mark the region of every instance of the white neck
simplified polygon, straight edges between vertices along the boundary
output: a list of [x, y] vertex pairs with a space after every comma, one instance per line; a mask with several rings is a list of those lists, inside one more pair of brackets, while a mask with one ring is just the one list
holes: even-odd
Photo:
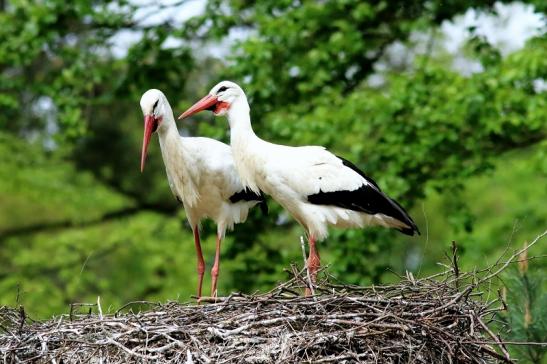
[[227, 116], [231, 131], [231, 141], [233, 144], [234, 138], [257, 138], [252, 128], [250, 117], [250, 108], [248, 103], [245, 97], [240, 97], [233, 102], [227, 113]]
[[160, 145], [162, 149], [162, 153], [167, 152], [163, 150], [168, 139], [169, 140], [176, 140], [180, 142], [180, 137], [175, 120], [173, 116], [173, 112], [169, 103], [166, 99], [162, 99], [163, 107], [163, 118], [161, 122], [158, 126], [158, 134], [160, 142]]
[[178, 136], [178, 131], [175, 122], [172, 110], [168, 101], [164, 98], [162, 98], [162, 106], [163, 110], [161, 123], [158, 127], [157, 133], [160, 137], [160, 141], [164, 137], [169, 136], [175, 132]]
[[171, 108], [166, 99], [163, 99], [164, 107], [163, 114], [163, 120], [157, 129], [162, 156], [168, 177], [171, 190], [177, 197], [181, 199], [185, 205], [191, 207], [199, 200], [199, 194], [198, 190], [199, 182], [199, 176], [196, 176], [197, 171], [192, 162], [192, 155], [187, 152], [183, 141], [178, 131]]
[[174, 168], [180, 168], [181, 166], [176, 165], [178, 158], [184, 158], [185, 154], [183, 151], [183, 144], [177, 128], [171, 108], [167, 100], [163, 99], [162, 101], [164, 110], [162, 114], [163, 118], [157, 130], [162, 156], [166, 168], [169, 172]]
[[252, 128], [250, 117], [250, 109], [247, 100], [243, 97], [236, 100], [231, 106], [227, 114], [230, 127], [230, 142], [235, 165], [241, 180], [244, 186], [249, 188], [256, 193], [260, 192], [256, 178], [256, 172], [259, 166], [263, 164], [261, 143], [262, 145], [263, 141], [257, 137]]

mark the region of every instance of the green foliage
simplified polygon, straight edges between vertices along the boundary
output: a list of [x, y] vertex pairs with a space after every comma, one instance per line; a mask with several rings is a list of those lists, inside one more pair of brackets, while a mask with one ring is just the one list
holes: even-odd
[[204, 33], [213, 38], [223, 38], [231, 29], [252, 29], [253, 35], [238, 44], [233, 53], [230, 75], [239, 79], [249, 77], [251, 81], [245, 89], [255, 103], [254, 115], [261, 115], [288, 104], [301, 103], [313, 108], [308, 99], [316, 97], [318, 93], [332, 89], [343, 94], [354, 89], [372, 72], [375, 61], [381, 58], [386, 47], [396, 40], [406, 40], [413, 30], [422, 30], [448, 19], [472, 6], [477, 8], [492, 6], [492, 1], [444, 1], [422, 2], [394, 1], [366, 2], [356, 0], [315, 2], [271, 1], [250, 2], [226, 0], [209, 0], [204, 16], [188, 23], [187, 30], [191, 35]]
[[[0, 128], [14, 132], [42, 131], [47, 127], [48, 114], [53, 117], [62, 131], [56, 137], [73, 141], [86, 135], [89, 124], [95, 122], [97, 113], [103, 110], [111, 110], [114, 101], [123, 109], [123, 101], [131, 100], [131, 109], [144, 88], [154, 86], [170, 93], [184, 85], [186, 74], [193, 64], [186, 47], [162, 48], [170, 29], [165, 26], [155, 27], [145, 26], [132, 19], [137, 6], [126, 0], [108, 1], [96, 1], [80, 0], [67, 2], [59, 0], [49, 0], [39, 2], [9, 1], [0, 15], [0, 40], [0, 105], [4, 111], [0, 117]], [[123, 60], [116, 59], [111, 52], [113, 40], [121, 31], [128, 32], [142, 32], [142, 40], [132, 48]], [[52, 100], [53, 110], [37, 110], [37, 101]]]
[[66, 312], [71, 302], [95, 302], [99, 295], [105, 307], [119, 307], [126, 302], [146, 298], [153, 300], [177, 299], [180, 295], [185, 299], [195, 290], [195, 273], [193, 245], [183, 243], [191, 241], [191, 234], [181, 226], [179, 219], [169, 218], [151, 212], [142, 212], [112, 221], [87, 224], [73, 228], [2, 240], [0, 279], [0, 304], [24, 304], [32, 316], [44, 317], [55, 313]]
[[87, 127], [81, 120], [99, 93], [98, 88], [104, 83], [112, 69], [111, 65], [102, 56], [106, 50], [107, 40], [117, 32], [121, 24], [129, 23], [131, 14], [127, 12], [124, 0], [118, 3], [119, 7], [107, 6], [107, 2], [74, 1], [70, 2], [51, 0], [42, 2], [10, 1], [1, 14], [0, 45], [0, 89], [3, 95], [0, 101], [5, 112], [0, 117], [0, 127], [14, 131], [24, 129], [35, 130], [44, 126], [45, 118], [33, 112], [33, 106], [39, 98], [48, 97], [53, 99], [57, 112], [57, 121], [63, 126], [66, 136], [72, 138], [82, 135]]
[[105, 213], [115, 211], [125, 207], [131, 207], [134, 203], [126, 197], [115, 193], [109, 188], [96, 182], [91, 173], [78, 171], [71, 165], [65, 162], [58, 156], [45, 155], [40, 147], [14, 138], [4, 133], [0, 133], [0, 155], [5, 156], [0, 166], [0, 206], [0, 232], [13, 229], [20, 229], [39, 224], [44, 225], [61, 221], [76, 224], [96, 220]]
[[[520, 261], [519, 266], [519, 270], [513, 269], [504, 279], [507, 301], [507, 311], [500, 315], [500, 319], [509, 327], [507, 337], [513, 341], [539, 343], [545, 343], [547, 340], [547, 293], [545, 293], [545, 288], [546, 282], [544, 272], [534, 268], [535, 262]], [[547, 354], [547, 350], [544, 346], [536, 345], [520, 346], [512, 348], [516, 353], [530, 363], [542, 363]], [[524, 255], [521, 259], [527, 259]], [[527, 268], [530, 264], [531, 268]]]

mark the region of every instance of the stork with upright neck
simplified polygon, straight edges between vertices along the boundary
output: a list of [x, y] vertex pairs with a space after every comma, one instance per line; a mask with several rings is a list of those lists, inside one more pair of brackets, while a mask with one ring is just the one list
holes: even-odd
[[307, 265], [314, 281], [320, 264], [320, 260], [316, 242], [327, 238], [329, 225], [346, 228], [376, 225], [397, 229], [404, 234], [410, 235], [419, 234], [418, 228], [406, 211], [394, 200], [387, 196], [372, 179], [350, 162], [327, 151], [324, 147], [314, 146], [292, 147], [270, 143], [257, 137], [251, 126], [249, 103], [244, 92], [235, 82], [223, 81], [212, 88], [210, 92], [181, 115], [179, 119], [185, 118], [203, 110], [212, 110], [216, 116], [227, 115], [231, 131], [231, 145], [236, 167], [244, 186], [255, 192], [262, 191], [270, 195], [286, 209], [306, 230], [309, 243], [309, 254]]
[[211, 272], [212, 279], [211, 296], [217, 296], [217, 282], [220, 266], [220, 245], [227, 229], [233, 228], [234, 224], [244, 222], [251, 207], [259, 204], [264, 212], [268, 212], [264, 197], [260, 191], [255, 193], [245, 189], [240, 180], [234, 165], [231, 148], [225, 144], [209, 138], [197, 137], [181, 137], [178, 132], [170, 105], [163, 92], [152, 88], [142, 95], [140, 103], [144, 118], [144, 133], [141, 157], [141, 173], [144, 169], [148, 147], [152, 133], [157, 132], [170, 188], [177, 200], [183, 204], [188, 221], [192, 229], [197, 256], [197, 266], [198, 278], [197, 291], [198, 299], [202, 294], [202, 284], [205, 266], [201, 248], [199, 229], [200, 221], [205, 218], [210, 218], [217, 224], [217, 233], [215, 259]]

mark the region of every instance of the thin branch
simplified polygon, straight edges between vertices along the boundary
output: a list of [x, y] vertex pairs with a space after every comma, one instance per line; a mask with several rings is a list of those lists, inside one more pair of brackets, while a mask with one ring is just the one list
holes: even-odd
[[479, 280], [479, 283], [483, 283], [490, 280], [494, 277], [499, 275], [503, 271], [513, 262], [515, 258], [519, 257], [523, 252], [527, 250], [534, 245], [540, 240], [547, 235], [547, 230], [540, 234], [530, 243], [526, 245], [521, 249], [513, 253], [499, 269], [484, 277]]
[[176, 209], [168, 208], [153, 204], [141, 204], [137, 206], [127, 207], [106, 213], [99, 217], [82, 222], [75, 221], [71, 219], [51, 222], [39, 223], [27, 226], [6, 229], [0, 232], [0, 243], [10, 238], [38, 233], [47, 232], [65, 229], [90, 227], [114, 220], [116, 220], [137, 214], [144, 211], [152, 211], [160, 213], [169, 214], [175, 213]]

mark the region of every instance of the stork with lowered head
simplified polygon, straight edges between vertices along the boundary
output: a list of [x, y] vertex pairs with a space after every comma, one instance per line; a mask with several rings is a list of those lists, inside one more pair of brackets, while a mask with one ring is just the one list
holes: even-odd
[[197, 270], [198, 276], [197, 293], [198, 299], [202, 294], [202, 285], [205, 266], [201, 247], [199, 229], [200, 221], [206, 218], [212, 219], [217, 224], [216, 250], [212, 271], [211, 296], [217, 296], [217, 282], [220, 266], [220, 248], [227, 229], [231, 229], [235, 224], [244, 222], [247, 218], [249, 210], [258, 203], [263, 212], [267, 214], [267, 206], [263, 195], [260, 191], [254, 192], [244, 187], [235, 168], [231, 148], [225, 144], [213, 139], [201, 137], [180, 137], [171, 108], [166, 96], [159, 90], [151, 88], [141, 96], [140, 104], [144, 117], [144, 134], [141, 155], [141, 173], [144, 169], [148, 147], [152, 133], [157, 132], [162, 156], [171, 190], [177, 199], [184, 207], [188, 222], [192, 228], [197, 258]]

